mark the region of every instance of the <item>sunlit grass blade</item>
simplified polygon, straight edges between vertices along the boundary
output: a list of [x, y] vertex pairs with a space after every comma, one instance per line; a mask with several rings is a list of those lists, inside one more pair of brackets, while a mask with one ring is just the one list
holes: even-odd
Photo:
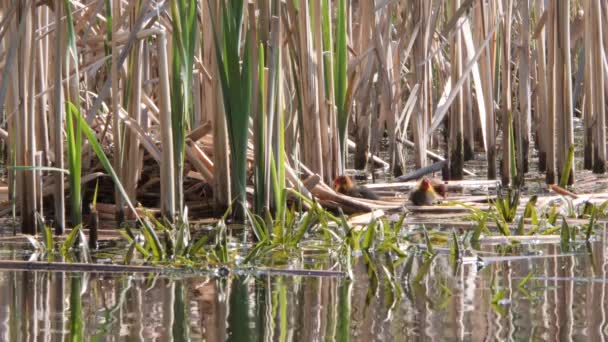
[[455, 231], [453, 229], [452, 231], [452, 239], [450, 245], [450, 259], [453, 264], [455, 264], [461, 258], [461, 254], [459, 242], [458, 238]]
[[73, 230], [68, 235], [65, 240], [61, 247], [60, 251], [63, 256], [64, 254], [64, 256], [68, 254], [70, 249], [74, 247], [78, 240], [77, 237], [79, 236], [79, 232], [82, 228], [82, 225], [78, 225], [71, 229]]
[[150, 252], [145, 249], [126, 232], [128, 231], [122, 230], [118, 230], [119, 234], [126, 240], [129, 245], [133, 245], [135, 249], [136, 249], [141, 253], [144, 258], [148, 258], [150, 256]]
[[195, 243], [191, 245], [188, 251], [188, 254], [191, 258], [196, 256], [209, 240], [209, 236], [205, 235], [198, 239]]
[[80, 116], [80, 111], [71, 102], [67, 102], [66, 111], [67, 109], [66, 120], [67, 150], [68, 169], [69, 171], [70, 199], [70, 205], [72, 225], [76, 226], [82, 223], [81, 181], [82, 145], [81, 138], [80, 123], [74, 124], [74, 117]]
[[569, 147], [567, 158], [562, 171], [560, 178], [560, 187], [565, 188], [569, 185], [568, 184], [570, 176], [570, 172], [572, 168], [572, 166], [574, 162], [574, 144]]
[[585, 230], [585, 238], [588, 242], [591, 237], [592, 234], [595, 227], [596, 214], [597, 210], [596, 208], [592, 209], [592, 210], [590, 218]]
[[530, 272], [529, 272], [527, 276], [522, 279], [518, 284], [517, 286], [521, 288], [525, 287], [526, 283], [527, 284], [534, 274], [534, 272], [532, 271]]
[[366, 227], [361, 247], [364, 250], [368, 250], [371, 248], [372, 244], [374, 241], [376, 236], [376, 232], [377, 220], [373, 219]]
[[434, 259], [437, 254], [433, 252], [433, 254], [425, 256], [423, 264], [420, 266], [418, 270], [414, 279], [414, 283], [421, 283], [421, 282], [426, 276], [429, 272], [431, 268], [432, 263]]
[[38, 212], [36, 213], [37, 223], [40, 230], [41, 228], [43, 241], [45, 248], [45, 249], [51, 256], [54, 249], [54, 244], [52, 234], [52, 230], [49, 226], [44, 223], [44, 220], [42, 216]]
[[422, 227], [424, 239], [426, 245], [427, 251], [427, 253], [432, 254], [434, 253], [434, 249], [432, 244], [430, 240], [428, 232], [425, 226], [423, 225]]
[[152, 252], [152, 261], [159, 261], [163, 259], [164, 253], [164, 249], [156, 232], [149, 223], [142, 226], [142, 231], [147, 244], [150, 248]]
[[298, 225], [298, 229], [295, 233], [291, 242], [293, 245], [297, 245], [300, 241], [306, 232], [307, 232], [311, 225], [312, 220], [313, 222], [314, 211], [310, 211], [303, 214]]
[[506, 291], [505, 289], [501, 289], [497, 291], [492, 298], [491, 301], [492, 304], [498, 304], [504, 297], [506, 293]]

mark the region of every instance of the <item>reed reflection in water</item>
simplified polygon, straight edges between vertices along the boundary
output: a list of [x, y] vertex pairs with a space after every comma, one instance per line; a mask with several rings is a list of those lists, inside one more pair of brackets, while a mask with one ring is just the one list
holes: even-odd
[[[7, 271], [0, 272], [0, 341], [102, 340], [107, 341], [185, 341], [189, 340], [224, 341], [347, 341], [394, 341], [431, 339], [444, 340], [600, 340], [608, 335], [606, 311], [608, 307], [605, 250], [604, 242], [595, 242], [590, 254], [583, 248], [575, 254], [556, 257], [534, 257], [560, 254], [559, 247], [539, 245], [522, 250], [501, 250], [503, 254], [530, 254], [528, 259], [494, 259], [479, 270], [477, 264], [463, 264], [455, 270], [443, 254], [434, 259], [431, 273], [419, 283], [412, 282], [403, 272], [403, 263], [395, 269], [395, 284], [384, 278], [374, 280], [367, 277], [369, 266], [361, 258], [354, 264], [355, 279], [293, 276], [229, 276], [224, 278], [192, 276], [187, 277], [115, 274]], [[377, 268], [388, 261], [377, 256]], [[531, 279], [523, 286], [519, 283], [532, 272]], [[500, 249], [495, 248], [485, 253], [496, 253]], [[503, 290], [503, 295], [497, 300], [497, 294]]]

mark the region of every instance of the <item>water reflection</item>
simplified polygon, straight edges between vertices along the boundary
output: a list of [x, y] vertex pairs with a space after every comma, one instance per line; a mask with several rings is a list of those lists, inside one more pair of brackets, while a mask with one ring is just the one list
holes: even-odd
[[[369, 267], [361, 257], [354, 265], [355, 280], [341, 278], [272, 276], [186, 277], [118, 274], [0, 271], [0, 341], [102, 340], [107, 341], [187, 341], [192, 340], [221, 341], [331, 341], [475, 340], [601, 340], [608, 334], [606, 314], [607, 300], [605, 245], [596, 241], [591, 253], [543, 258], [533, 256], [559, 254], [559, 246], [533, 246], [527, 252], [531, 258], [491, 262], [481, 269], [474, 264], [463, 264], [454, 272], [446, 254], [434, 259], [429, 275], [417, 283], [403, 275], [403, 262], [395, 268], [393, 285], [382, 275], [376, 285], [368, 279]], [[531, 273], [530, 280], [524, 284], [519, 283]], [[376, 256], [382, 264], [387, 262], [384, 257]]]

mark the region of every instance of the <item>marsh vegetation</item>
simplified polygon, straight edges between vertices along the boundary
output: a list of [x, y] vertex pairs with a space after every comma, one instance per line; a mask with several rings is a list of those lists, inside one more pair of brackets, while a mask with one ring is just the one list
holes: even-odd
[[[0, 270], [0, 291], [14, 300], [4, 303], [5, 323], [0, 332], [11, 340], [53, 336], [117, 336], [182, 340], [260, 339], [397, 339], [401, 335], [467, 339], [516, 336], [555, 340], [581, 334], [591, 339], [605, 334], [606, 281], [605, 226], [608, 215], [605, 109], [607, 4], [598, 0], [410, 0], [388, 1], [356, 0], [137, 0], [0, 0], [0, 150], [2, 159]], [[14, 318], [23, 309], [27, 320]]]

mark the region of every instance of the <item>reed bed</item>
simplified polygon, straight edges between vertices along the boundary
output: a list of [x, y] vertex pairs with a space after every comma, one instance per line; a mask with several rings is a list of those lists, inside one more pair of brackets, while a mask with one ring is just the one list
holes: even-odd
[[[530, 168], [531, 149], [538, 149], [539, 167], [551, 185], [561, 178], [572, 185], [575, 173], [572, 155], [584, 155], [584, 167], [603, 174], [606, 168], [605, 99], [605, 17], [607, 3], [595, 0], [562, 1], [526, 0], [477, 1], [473, 0], [428, 1], [316, 0], [304, 1], [142, 0], [27, 1], [0, 0], [0, 125], [11, 200], [25, 233], [36, 233], [36, 213], [45, 213], [60, 235], [66, 226], [78, 226], [87, 210], [96, 178], [102, 184], [98, 201], [113, 204], [119, 222], [133, 214], [136, 204], [157, 208], [171, 222], [184, 222], [189, 215], [221, 215], [230, 207], [234, 220], [245, 221], [248, 206], [263, 217], [267, 212], [280, 221], [285, 219], [287, 203], [298, 203], [303, 210], [311, 205], [293, 193], [339, 206], [388, 207], [387, 203], [368, 204], [344, 198], [327, 186], [337, 176], [353, 168], [373, 170], [380, 160], [394, 177], [429, 166], [435, 152], [446, 159], [445, 179], [462, 180], [466, 174], [465, 161], [485, 154], [487, 179], [500, 178], [504, 186], [521, 184]], [[574, 148], [574, 123], [581, 118], [584, 126], [584, 146]]]

